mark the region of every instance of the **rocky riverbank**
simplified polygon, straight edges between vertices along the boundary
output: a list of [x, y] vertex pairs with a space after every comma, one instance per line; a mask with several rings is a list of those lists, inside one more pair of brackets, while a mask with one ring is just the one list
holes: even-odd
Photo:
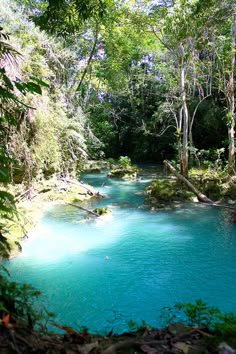
[[[115, 335], [111, 332], [104, 336], [100, 335], [91, 334], [86, 331], [78, 332], [72, 328], [56, 324], [56, 326], [64, 330], [64, 334], [56, 334], [33, 330], [18, 321], [13, 324], [9, 323], [0, 325], [0, 354], [6, 354], [25, 353], [29, 354], [33, 353], [42, 354], [73, 354], [77, 353], [84, 354], [102, 354], [125, 353], [136, 354], [140, 353], [157, 354], [200, 354], [206, 353], [233, 354], [236, 352], [227, 344], [221, 342], [222, 338], [216, 337], [214, 333], [202, 328], [187, 326], [180, 323], [174, 323], [163, 329], [150, 328], [145, 326], [140, 328], [134, 332], [124, 333], [120, 335]], [[228, 338], [233, 344], [233, 339]]]

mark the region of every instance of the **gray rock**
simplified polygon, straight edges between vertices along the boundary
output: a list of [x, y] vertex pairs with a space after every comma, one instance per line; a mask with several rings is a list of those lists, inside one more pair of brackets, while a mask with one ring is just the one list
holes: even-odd
[[226, 343], [222, 342], [218, 347], [219, 351], [219, 354], [236, 354], [236, 350], [231, 347]]

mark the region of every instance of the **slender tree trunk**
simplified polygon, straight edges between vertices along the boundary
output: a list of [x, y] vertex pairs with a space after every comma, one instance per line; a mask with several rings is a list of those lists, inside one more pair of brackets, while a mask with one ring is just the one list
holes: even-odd
[[79, 91], [84, 80], [86, 74], [88, 70], [94, 54], [96, 49], [98, 38], [98, 24], [95, 31], [95, 34], [94, 43], [90, 53], [90, 55], [88, 59], [87, 63], [85, 67], [81, 77], [77, 88], [76, 91]]
[[188, 176], [188, 143], [189, 121], [189, 116], [186, 99], [185, 78], [185, 70], [184, 55], [185, 55], [183, 46], [181, 43], [181, 49], [182, 53], [181, 53], [180, 74], [180, 86], [182, 103], [183, 125], [182, 147], [182, 151], [180, 164], [181, 168], [181, 172], [184, 176]]
[[176, 123], [177, 127], [177, 137], [178, 151], [178, 155], [180, 163], [180, 167], [181, 166], [182, 156], [182, 128], [183, 112], [183, 107], [181, 107], [179, 111], [179, 121]]
[[194, 121], [197, 111], [201, 103], [211, 95], [209, 94], [202, 98], [200, 98], [200, 100], [195, 108], [193, 113], [190, 119], [189, 130], [189, 145], [193, 147], [194, 145], [192, 133]]
[[236, 15], [234, 15], [233, 18], [232, 22], [231, 35], [231, 69], [229, 77], [229, 116], [230, 120], [228, 128], [229, 147], [228, 164], [228, 171], [229, 175], [231, 175], [235, 174], [235, 144], [234, 140], [235, 136], [235, 102], [234, 89], [235, 83], [234, 79], [235, 61], [235, 52], [236, 48], [235, 44], [236, 24]]
[[83, 108], [86, 109], [88, 101], [89, 101], [90, 93], [92, 85], [92, 68], [90, 65], [89, 81], [87, 87], [87, 89], [85, 95], [83, 104]]

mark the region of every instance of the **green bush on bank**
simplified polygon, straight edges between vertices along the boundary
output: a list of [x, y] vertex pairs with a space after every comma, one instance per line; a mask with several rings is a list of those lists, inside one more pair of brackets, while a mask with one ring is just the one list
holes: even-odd
[[139, 169], [136, 165], [132, 164], [131, 159], [127, 156], [120, 156], [120, 157], [117, 162], [115, 160], [111, 159], [110, 160], [110, 171], [108, 174], [109, 177], [112, 177], [126, 179], [133, 179], [137, 178], [137, 174], [139, 170]]
[[1, 319], [3, 314], [9, 314], [11, 324], [15, 321], [20, 320], [26, 323], [28, 327], [32, 329], [39, 325], [42, 330], [43, 326], [46, 331], [46, 324], [50, 318], [54, 317], [54, 314], [49, 312], [43, 307], [36, 304], [41, 294], [42, 293], [32, 286], [28, 284], [23, 284], [11, 280], [2, 267], [0, 269], [0, 311]]
[[157, 207], [159, 203], [169, 203], [175, 201], [192, 200], [194, 196], [194, 194], [193, 193], [188, 191], [184, 185], [180, 183], [177, 179], [173, 178], [169, 179], [165, 178], [159, 178], [161, 179], [156, 179], [147, 187], [145, 191], [147, 196], [146, 198], [146, 202], [150, 202], [157, 203]]
[[[188, 180], [192, 183], [193, 186], [206, 195], [213, 201], [235, 200], [236, 198], [236, 178], [234, 177], [228, 178], [223, 170], [217, 170], [210, 168], [205, 169], [203, 168], [192, 168], [189, 172]], [[146, 195], [147, 193], [146, 202], [148, 203], [160, 205], [160, 203], [167, 204], [174, 201], [190, 201], [195, 199], [195, 195], [188, 189], [186, 185], [182, 183], [175, 177], [169, 178], [158, 178], [152, 181], [150, 185], [146, 189]]]
[[217, 307], [209, 306], [208, 303], [198, 298], [195, 302], [191, 303], [178, 303], [172, 308], [167, 308], [169, 320], [170, 319], [172, 320], [165, 324], [173, 323], [177, 318], [183, 323], [190, 326], [196, 326], [203, 329], [212, 333], [211, 341], [219, 344], [222, 340], [226, 341], [231, 345], [236, 346], [236, 315], [231, 312], [223, 312], [219, 309]]

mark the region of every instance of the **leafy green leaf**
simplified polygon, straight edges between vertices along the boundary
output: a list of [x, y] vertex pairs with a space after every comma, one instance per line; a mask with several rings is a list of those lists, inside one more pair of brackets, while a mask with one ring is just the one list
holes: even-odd
[[31, 80], [36, 82], [38, 84], [45, 87], [49, 88], [51, 86], [49, 84], [42, 80], [36, 77], [32, 76], [30, 76], [30, 78]]
[[15, 89], [14, 88], [12, 83], [10, 79], [5, 75], [3, 75], [3, 79], [6, 86], [8, 88], [11, 90]]
[[16, 87], [21, 93], [25, 94], [26, 92], [26, 88], [24, 83], [16, 82], [17, 81], [14, 82]]
[[27, 91], [33, 93], [37, 93], [41, 95], [42, 93], [41, 87], [37, 84], [36, 84], [33, 82], [28, 82], [24, 85], [26, 85]]

